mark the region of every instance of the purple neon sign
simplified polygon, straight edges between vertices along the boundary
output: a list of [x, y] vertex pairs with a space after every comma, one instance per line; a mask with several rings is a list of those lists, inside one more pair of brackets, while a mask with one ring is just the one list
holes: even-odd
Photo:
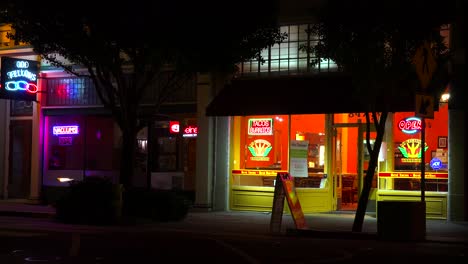
[[79, 134], [79, 126], [77, 125], [70, 125], [66, 126], [53, 126], [53, 134], [56, 135], [74, 135]]

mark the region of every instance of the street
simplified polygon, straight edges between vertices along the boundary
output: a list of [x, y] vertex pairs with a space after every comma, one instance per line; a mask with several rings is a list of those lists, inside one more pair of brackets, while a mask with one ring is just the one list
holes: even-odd
[[123, 233], [102, 233], [98, 234], [36, 231], [32, 232], [12, 231], [0, 231], [0, 263], [12, 264], [21, 263], [61, 263], [65, 264], [78, 263], [162, 263], [173, 262], [180, 263], [186, 261], [194, 262], [223, 263], [353, 263], [361, 261], [377, 261], [381, 263], [466, 263], [468, 251], [468, 245], [461, 243], [446, 243], [424, 242], [419, 243], [378, 241], [373, 239], [333, 239], [291, 236], [287, 235], [275, 236], [260, 235], [209, 233], [203, 234], [200, 230], [168, 231], [156, 230], [158, 231]]

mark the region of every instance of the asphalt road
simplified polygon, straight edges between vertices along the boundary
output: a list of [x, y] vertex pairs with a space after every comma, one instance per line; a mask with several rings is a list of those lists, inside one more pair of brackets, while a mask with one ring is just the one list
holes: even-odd
[[113, 233], [86, 234], [59, 232], [44, 232], [0, 231], [0, 263], [4, 264], [29, 263], [59, 263], [66, 264], [75, 263], [92, 264], [117, 263], [227, 263], [249, 263], [253, 264], [268, 263], [364, 263], [370, 262], [399, 264], [406, 263], [467, 263], [468, 257], [468, 245], [461, 243], [407, 242], [399, 242], [379, 241], [371, 239], [332, 239], [290, 236], [286, 235], [276, 236], [259, 235], [210, 233], [204, 234], [200, 230], [188, 231], [168, 231], [158, 230], [149, 232], [111, 234]]

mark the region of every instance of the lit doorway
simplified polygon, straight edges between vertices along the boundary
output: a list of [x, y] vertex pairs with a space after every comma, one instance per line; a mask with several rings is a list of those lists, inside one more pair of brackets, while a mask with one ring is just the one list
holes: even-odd
[[[336, 206], [336, 210], [351, 211], [356, 211], [359, 197], [363, 184], [363, 180], [367, 171], [368, 163], [370, 157], [367, 150], [366, 143], [366, 124], [344, 123], [334, 125], [334, 140], [333, 165], [335, 174]], [[371, 131], [370, 136], [370, 141], [372, 148], [376, 137], [375, 132]]]

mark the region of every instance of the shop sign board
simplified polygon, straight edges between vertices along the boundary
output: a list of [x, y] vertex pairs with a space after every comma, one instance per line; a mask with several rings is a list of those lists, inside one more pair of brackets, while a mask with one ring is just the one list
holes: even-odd
[[295, 224], [296, 229], [307, 229], [307, 226], [304, 214], [301, 207], [296, 190], [294, 183], [294, 179], [289, 173], [285, 172], [278, 172], [276, 179], [275, 189], [270, 226], [271, 231], [275, 233], [280, 231], [282, 214], [284, 205], [284, 198], [286, 198], [292, 216]]
[[290, 174], [294, 176], [295, 177], [308, 177], [308, 168], [307, 164], [308, 152], [308, 141], [291, 140], [290, 147]]
[[35, 61], [16, 58], [2, 57], [1, 60], [1, 75], [0, 94], [0, 98], [6, 99], [28, 101], [36, 101], [36, 95], [38, 91], [38, 79], [39, 63]]
[[[420, 172], [379, 172], [378, 175], [380, 177], [399, 178], [418, 178], [422, 177]], [[448, 179], [448, 173], [443, 173], [439, 172], [435, 173], [425, 172], [425, 178], [442, 179]]]

